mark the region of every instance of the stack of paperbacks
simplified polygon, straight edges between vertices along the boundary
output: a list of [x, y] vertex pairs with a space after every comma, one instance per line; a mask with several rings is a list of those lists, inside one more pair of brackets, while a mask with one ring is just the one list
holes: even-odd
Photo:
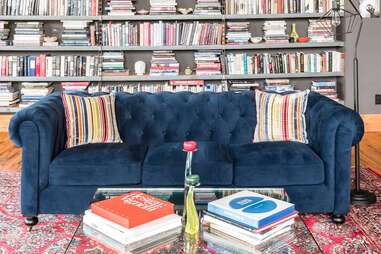
[[86, 211], [83, 220], [83, 230], [86, 235], [119, 252], [125, 253], [127, 252], [132, 253], [139, 252], [156, 247], [161, 244], [170, 242], [177, 238], [181, 232], [182, 225], [180, 216], [174, 214], [174, 205], [170, 203], [141, 192], [132, 192], [113, 198], [97, 202], [92, 204], [90, 209]]
[[283, 236], [287, 239], [297, 216], [298, 216], [293, 204], [248, 191], [243, 191], [209, 203], [208, 208], [203, 217], [204, 239], [215, 248], [238, 250], [251, 253], [256, 251], [262, 245], [271, 239], [278, 240], [274, 238]]

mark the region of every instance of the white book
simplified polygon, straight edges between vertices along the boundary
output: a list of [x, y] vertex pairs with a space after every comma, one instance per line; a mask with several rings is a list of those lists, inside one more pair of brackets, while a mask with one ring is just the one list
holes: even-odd
[[145, 238], [153, 236], [160, 233], [160, 232], [176, 228], [182, 225], [180, 216], [175, 214], [169, 215], [164, 217], [136, 227], [129, 229], [103, 218], [93, 213], [90, 210], [86, 210], [83, 218], [83, 222], [103, 233], [108, 235], [112, 238], [124, 244], [128, 244]]

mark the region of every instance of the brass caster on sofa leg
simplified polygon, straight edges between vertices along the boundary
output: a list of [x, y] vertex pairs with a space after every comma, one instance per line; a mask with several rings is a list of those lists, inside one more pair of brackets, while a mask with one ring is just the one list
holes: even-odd
[[345, 223], [345, 216], [341, 214], [332, 214], [331, 219], [332, 217], [332, 222], [336, 224], [341, 224]]
[[29, 228], [27, 229], [29, 233], [31, 231], [33, 226], [35, 226], [38, 222], [38, 218], [37, 216], [33, 216], [31, 217], [25, 217], [24, 224], [25, 222], [25, 225]]

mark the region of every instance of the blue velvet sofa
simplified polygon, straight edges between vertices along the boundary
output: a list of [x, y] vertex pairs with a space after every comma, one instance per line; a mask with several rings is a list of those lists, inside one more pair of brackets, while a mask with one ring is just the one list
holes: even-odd
[[199, 142], [199, 148], [193, 159], [193, 169], [200, 177], [202, 186], [284, 187], [301, 213], [332, 213], [336, 221], [343, 222], [350, 205], [350, 185], [351, 147], [362, 139], [364, 126], [360, 116], [350, 109], [316, 93], [310, 93], [306, 114], [309, 144], [290, 142], [274, 142], [252, 143], [254, 130], [256, 123], [256, 110], [254, 94], [250, 92], [242, 93], [225, 92], [221, 93], [183, 93], [134, 94], [120, 93], [116, 94], [116, 112], [119, 131], [124, 143], [112, 144], [91, 144], [65, 149], [66, 138], [64, 109], [59, 93], [50, 95], [31, 106], [18, 112], [12, 119], [9, 128], [9, 134], [15, 144], [22, 147], [21, 208], [28, 225], [37, 224], [37, 215], [43, 213], [81, 213], [87, 208], [96, 188], [103, 186], [182, 186], [186, 154], [181, 149], [183, 140], [195, 140]]

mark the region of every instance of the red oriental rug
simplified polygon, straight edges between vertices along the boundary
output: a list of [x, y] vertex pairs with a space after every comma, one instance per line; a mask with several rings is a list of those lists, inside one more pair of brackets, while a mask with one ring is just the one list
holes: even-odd
[[[86, 237], [82, 236], [73, 237], [80, 224], [80, 216], [76, 215], [39, 215], [39, 225], [34, 227], [32, 233], [27, 232], [27, 229], [23, 223], [23, 218], [20, 213], [19, 197], [20, 193], [19, 173], [0, 171], [0, 254], [24, 253], [26, 254], [31, 253], [35, 254], [46, 253], [109, 253], [102, 251], [102, 247], [96, 245], [94, 241], [90, 240]], [[324, 253], [349, 253], [353, 254], [358, 253], [364, 254], [365, 253], [381, 253], [381, 176], [368, 169], [363, 169], [361, 174], [363, 187], [373, 191], [377, 194], [378, 202], [371, 206], [366, 207], [356, 206], [352, 206], [344, 225], [336, 225], [332, 223], [328, 215], [304, 215], [303, 219], [315, 238]]]

